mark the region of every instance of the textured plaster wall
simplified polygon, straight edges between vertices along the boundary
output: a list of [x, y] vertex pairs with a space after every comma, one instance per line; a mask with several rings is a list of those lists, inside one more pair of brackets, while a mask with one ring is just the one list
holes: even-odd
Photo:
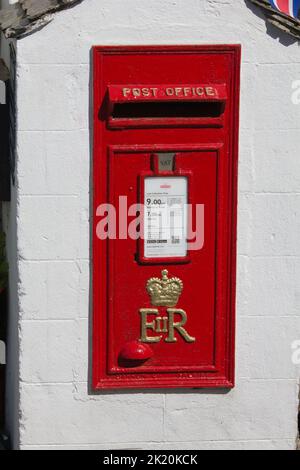
[[[35, 34], [18, 41], [18, 133], [16, 185], [10, 218], [16, 221], [18, 297], [11, 300], [19, 317], [20, 361], [19, 380], [19, 415], [9, 421], [15, 444], [23, 449], [58, 448], [103, 448], [296, 449], [299, 367], [291, 362], [293, 340], [299, 339], [300, 275], [300, 178], [299, 155], [300, 105], [291, 104], [292, 82], [300, 78], [299, 46], [286, 37], [275, 38], [275, 30], [267, 34], [264, 20], [247, 8], [243, 0], [120, 0], [85, 0], [78, 7], [58, 14], [50, 25]], [[88, 378], [90, 294], [89, 252], [90, 150], [90, 51], [93, 44], [156, 44], [242, 43], [243, 48], [240, 145], [237, 310], [237, 386], [232, 392], [224, 393], [211, 391], [89, 394]]]

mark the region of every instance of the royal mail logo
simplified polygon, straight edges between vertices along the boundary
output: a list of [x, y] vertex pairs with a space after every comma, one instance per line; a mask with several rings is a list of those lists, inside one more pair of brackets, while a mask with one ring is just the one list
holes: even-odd
[[183, 282], [179, 278], [175, 277], [168, 279], [168, 270], [162, 270], [162, 279], [156, 278], [151, 278], [147, 283], [146, 289], [150, 296], [152, 305], [155, 306], [162, 306], [173, 307], [177, 305], [178, 301], [183, 289]]
[[[188, 343], [193, 343], [197, 340], [190, 335], [184, 327], [188, 319], [187, 314], [183, 309], [171, 308], [176, 306], [183, 289], [183, 283], [178, 277], [168, 278], [168, 270], [163, 270], [161, 279], [156, 277], [150, 278], [146, 285], [146, 289], [150, 297], [152, 305], [158, 307], [170, 307], [165, 310], [161, 310], [152, 308], [146, 308], [140, 309], [141, 321], [141, 336], [140, 341], [143, 343], [157, 343], [164, 339], [165, 343], [174, 343], [178, 341], [178, 336]], [[152, 331], [151, 335], [147, 334]]]

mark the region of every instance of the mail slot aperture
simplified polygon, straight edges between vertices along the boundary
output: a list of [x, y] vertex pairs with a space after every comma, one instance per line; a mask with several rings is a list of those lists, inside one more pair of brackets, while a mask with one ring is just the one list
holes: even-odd
[[216, 84], [168, 85], [147, 84], [149, 85], [114, 85], [108, 86], [108, 111], [107, 118], [109, 127], [154, 126], [162, 127], [172, 125], [189, 125], [193, 124], [217, 127], [221, 126], [223, 122], [222, 118], [225, 108], [227, 97], [226, 84]]
[[188, 388], [230, 388], [234, 386], [235, 280], [238, 140], [240, 47], [229, 45], [219, 46], [94, 47], [94, 171], [93, 280], [93, 386], [95, 390], [109, 389]]

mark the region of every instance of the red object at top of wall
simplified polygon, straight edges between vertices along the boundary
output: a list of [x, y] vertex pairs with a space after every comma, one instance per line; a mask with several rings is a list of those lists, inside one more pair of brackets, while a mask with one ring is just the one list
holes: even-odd
[[215, 46], [94, 47], [94, 197], [93, 250], [93, 386], [96, 390], [116, 388], [229, 388], [234, 386], [235, 289], [236, 263], [237, 171], [238, 152], [240, 45], [219, 45]]

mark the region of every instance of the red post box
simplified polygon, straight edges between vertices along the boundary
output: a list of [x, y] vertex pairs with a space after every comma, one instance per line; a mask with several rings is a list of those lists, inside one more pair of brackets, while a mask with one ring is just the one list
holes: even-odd
[[131, 388], [173, 388], [234, 387], [235, 288], [237, 180], [239, 110], [240, 46], [236, 45], [202, 46], [94, 47], [94, 214], [93, 237], [93, 382], [94, 389]]

